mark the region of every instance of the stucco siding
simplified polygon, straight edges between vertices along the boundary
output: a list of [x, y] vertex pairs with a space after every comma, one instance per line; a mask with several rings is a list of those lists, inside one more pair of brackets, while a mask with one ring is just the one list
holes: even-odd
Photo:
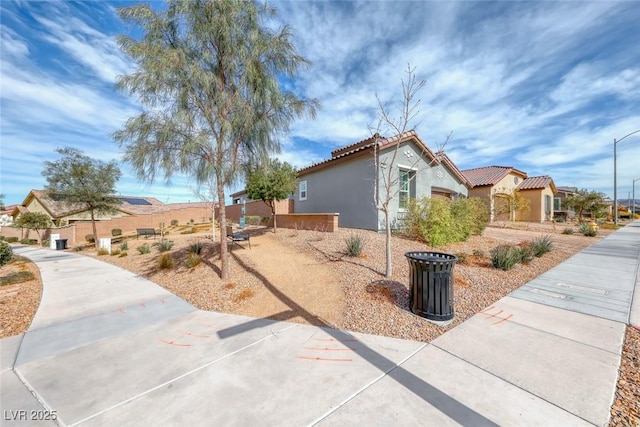
[[[402, 170], [408, 171], [413, 174], [410, 184], [410, 198], [432, 197], [432, 191], [443, 191], [457, 195], [468, 196], [468, 188], [443, 165], [430, 166], [430, 161], [413, 142], [406, 142], [400, 145], [394, 159], [395, 147], [380, 153], [380, 165], [393, 165], [391, 181], [395, 183], [390, 190], [393, 197], [390, 207], [390, 218], [393, 225], [398, 219], [398, 215], [405, 211], [400, 206], [398, 174]], [[389, 171], [386, 166], [381, 168], [378, 180], [381, 200], [385, 197]], [[378, 230], [383, 230], [385, 226], [383, 212], [378, 212]]]
[[[530, 208], [529, 210], [518, 215], [517, 219], [522, 221], [535, 222], [543, 222], [552, 218], [553, 214], [553, 200], [554, 194], [550, 187], [546, 187], [545, 189], [538, 189], [521, 191], [521, 196], [530, 201]], [[545, 196], [550, 196], [550, 213], [545, 212]]]
[[[299, 176], [298, 188], [294, 197], [294, 209], [296, 213], [339, 213], [339, 227], [377, 230], [374, 194], [374, 165], [372, 156], [364, 156], [348, 161], [342, 162], [333, 166]], [[300, 200], [300, 184], [303, 180], [307, 182], [307, 195], [306, 200]]]

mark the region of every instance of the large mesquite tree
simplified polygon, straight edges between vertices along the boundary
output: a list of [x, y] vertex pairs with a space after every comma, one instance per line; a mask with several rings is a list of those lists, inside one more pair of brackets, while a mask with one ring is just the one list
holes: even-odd
[[[143, 34], [140, 40], [124, 35], [117, 38], [121, 49], [133, 58], [138, 65], [134, 73], [118, 78], [118, 89], [137, 96], [144, 110], [127, 121], [122, 129], [114, 133], [114, 138], [125, 150], [124, 157], [134, 168], [139, 178], [151, 183], [160, 171], [168, 181], [175, 172], [194, 177], [198, 185], [215, 181], [218, 200], [224, 205], [226, 188], [237, 179], [243, 163], [279, 150], [279, 135], [287, 131], [293, 119], [305, 114], [315, 115], [316, 101], [303, 99], [281, 88], [281, 82], [295, 78], [300, 68], [309, 64], [295, 49], [288, 26], [274, 30], [264, 24], [265, 19], [276, 12], [263, 3], [238, 0], [170, 0], [165, 10], [154, 10], [148, 4], [118, 9], [120, 17], [126, 22], [142, 28]], [[225, 209], [220, 210], [221, 278], [228, 278], [228, 258]]]

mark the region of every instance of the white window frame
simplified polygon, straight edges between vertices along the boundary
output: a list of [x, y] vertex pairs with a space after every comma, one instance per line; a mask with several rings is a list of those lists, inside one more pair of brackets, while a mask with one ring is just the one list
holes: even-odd
[[308, 189], [307, 180], [301, 180], [299, 184], [299, 201], [302, 201], [307, 200], [308, 193]]
[[[398, 183], [398, 212], [407, 212], [411, 198], [411, 191], [412, 171], [415, 175], [415, 170], [405, 168], [400, 166], [399, 168]], [[403, 183], [401, 176], [406, 173], [407, 178], [405, 191], [401, 188]], [[401, 194], [406, 193], [406, 206], [404, 207], [401, 206]]]

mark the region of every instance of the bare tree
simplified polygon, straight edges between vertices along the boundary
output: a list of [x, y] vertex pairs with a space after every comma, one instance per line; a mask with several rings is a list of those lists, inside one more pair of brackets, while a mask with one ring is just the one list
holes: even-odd
[[[402, 103], [395, 116], [376, 94], [378, 105], [378, 122], [376, 127], [371, 129], [373, 134], [374, 142], [374, 166], [378, 175], [374, 182], [374, 202], [377, 210], [383, 212], [385, 224], [385, 258], [386, 262], [385, 275], [388, 278], [392, 276], [391, 234], [392, 227], [390, 215], [392, 201], [399, 196], [401, 176], [394, 166], [396, 162], [401, 145], [400, 141], [408, 132], [413, 131], [416, 126], [411, 124], [419, 113], [418, 107], [421, 100], [416, 99], [418, 92], [426, 86], [426, 81], [416, 79], [415, 68], [408, 64], [406, 72], [407, 78], [402, 80]], [[396, 142], [389, 164], [380, 162], [380, 150]], [[445, 147], [451, 136], [451, 132], [444, 142], [437, 146], [436, 156], [428, 165], [438, 161], [438, 157], [444, 153]], [[426, 153], [422, 152], [420, 156], [409, 166], [413, 168], [421, 161]], [[384, 131], [388, 131], [396, 135], [390, 138], [384, 138], [379, 135]], [[407, 184], [418, 174], [414, 174], [405, 179]]]

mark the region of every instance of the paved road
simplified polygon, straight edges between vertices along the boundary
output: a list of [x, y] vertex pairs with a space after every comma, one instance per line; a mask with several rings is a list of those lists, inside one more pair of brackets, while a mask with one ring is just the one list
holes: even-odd
[[[143, 278], [96, 260], [71, 253], [24, 247], [15, 251], [36, 261], [45, 285], [41, 305], [27, 334], [0, 340], [2, 425], [161, 425], [408, 425], [606, 425], [615, 390], [625, 326], [630, 323], [640, 327], [640, 290], [637, 294], [640, 253], [640, 221], [614, 233], [547, 272], [428, 344], [302, 325], [199, 310]], [[54, 417], [55, 421], [33, 421], [33, 417]]]

